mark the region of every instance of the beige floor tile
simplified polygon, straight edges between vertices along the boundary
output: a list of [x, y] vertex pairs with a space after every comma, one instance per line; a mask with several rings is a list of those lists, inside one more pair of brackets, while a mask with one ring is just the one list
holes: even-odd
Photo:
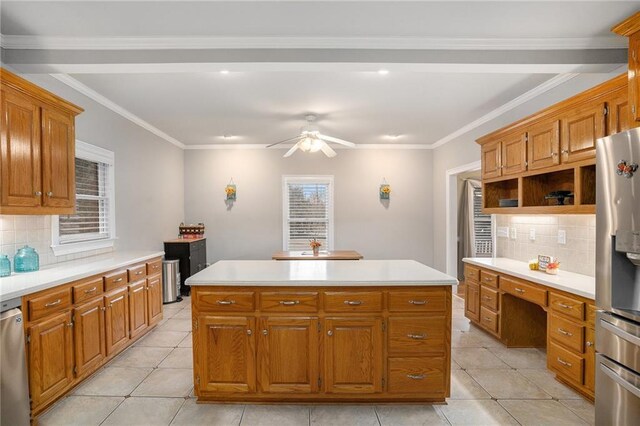
[[504, 345], [496, 338], [485, 331], [481, 329], [474, 325], [473, 324], [467, 332], [473, 336], [480, 341], [483, 347], [504, 347]]
[[42, 426], [69, 426], [76, 425], [81, 426], [98, 425], [104, 421], [107, 417], [125, 398], [121, 397], [78, 396], [77, 396], [70, 396], [61, 400], [50, 409], [38, 417], [38, 424]]
[[176, 347], [188, 334], [188, 332], [170, 331], [165, 331], [155, 330], [135, 344], [135, 346], [158, 347]]
[[108, 364], [108, 367], [125, 367], [152, 368], [157, 367], [160, 362], [171, 352], [171, 348], [155, 347], [133, 346], [119, 355]]
[[338, 405], [319, 405], [311, 408], [310, 415], [310, 424], [313, 426], [330, 426], [339, 425], [362, 426], [379, 426], [379, 423], [374, 406], [360, 406]]
[[518, 369], [518, 371], [528, 379], [537, 385], [553, 397], [559, 399], [576, 399], [583, 400], [582, 396], [567, 386], [561, 383], [555, 379], [555, 374], [546, 369]]
[[464, 369], [474, 368], [497, 369], [507, 369], [510, 367], [485, 348], [456, 348], [456, 350], [451, 352], [453, 359]]
[[534, 348], [508, 348], [504, 346], [499, 347], [494, 347], [489, 349], [491, 352], [511, 367], [514, 368], [522, 368], [541, 369], [546, 368], [546, 356], [536, 349]]
[[452, 343], [452, 348], [465, 347], [483, 347], [483, 340], [474, 334], [469, 332], [456, 330], [452, 330], [452, 337], [451, 335]]
[[460, 365], [455, 362], [455, 359], [454, 361], [452, 357], [451, 360], [451, 370], [457, 370], [461, 369]]
[[434, 406], [428, 405], [385, 405], [381, 406], [376, 406], [376, 410], [381, 426], [403, 426], [432, 425], [447, 425], [448, 423], [442, 414]]
[[192, 314], [191, 310], [183, 309], [177, 313], [171, 318], [176, 319], [190, 319], [192, 318]]
[[187, 397], [193, 386], [193, 373], [191, 369], [155, 369], [132, 393], [133, 396], [179, 397]]
[[245, 407], [243, 405], [211, 404], [197, 404], [195, 399], [188, 399], [180, 409], [171, 424], [173, 426], [236, 426], [240, 424], [243, 412]]
[[458, 296], [454, 295], [453, 294], [452, 301], [452, 308], [455, 309], [464, 309], [464, 299]]
[[490, 399], [491, 397], [469, 374], [462, 370], [452, 370], [451, 375], [451, 395], [450, 399], [454, 400], [473, 399]]
[[103, 424], [105, 426], [147, 426], [145, 425], [154, 426], [169, 425], [177, 412], [185, 401], [183, 398], [140, 398], [132, 397], [126, 399], [106, 420]]
[[114, 396], [128, 396], [151, 372], [152, 368], [127, 368], [115, 367], [113, 368], [105, 368], [98, 372], [91, 378], [79, 386], [74, 393], [76, 395], [91, 395]]
[[192, 347], [192, 333], [189, 333], [178, 345], [178, 347]]
[[160, 368], [172, 368], [193, 369], [193, 359], [192, 348], [176, 348], [157, 366]]
[[192, 331], [192, 325], [190, 319], [179, 318], [175, 318], [175, 317], [170, 319], [164, 324], [157, 329], [160, 331], [189, 332]]
[[241, 424], [243, 426], [308, 426], [310, 412], [309, 407], [297, 405], [247, 405], [243, 414]]
[[499, 403], [520, 423], [524, 426], [548, 426], [583, 425], [587, 424], [570, 410], [557, 401], [545, 400], [500, 400]]
[[585, 421], [591, 425], [595, 425], [595, 409], [594, 405], [590, 402], [583, 399], [575, 400], [562, 400], [561, 398], [560, 402]]
[[471, 376], [475, 380], [493, 397], [499, 399], [551, 399], [551, 396], [527, 379], [516, 370], [486, 369], [471, 369], [467, 371]]
[[482, 425], [486, 426], [493, 425], [516, 425], [518, 424], [512, 416], [495, 401], [491, 400], [453, 400], [448, 402], [448, 405], [438, 406], [439, 410], [444, 414], [449, 422], [453, 425]]
[[468, 319], [464, 318], [452, 318], [452, 330], [467, 331], [470, 329], [471, 325], [470, 321]]

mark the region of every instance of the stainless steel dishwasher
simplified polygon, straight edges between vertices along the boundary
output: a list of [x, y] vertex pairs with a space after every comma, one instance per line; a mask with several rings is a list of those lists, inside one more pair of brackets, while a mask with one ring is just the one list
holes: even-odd
[[28, 381], [26, 363], [24, 333], [22, 312], [19, 308], [20, 300], [2, 301], [0, 315], [0, 425], [28, 426], [30, 422], [30, 407]]

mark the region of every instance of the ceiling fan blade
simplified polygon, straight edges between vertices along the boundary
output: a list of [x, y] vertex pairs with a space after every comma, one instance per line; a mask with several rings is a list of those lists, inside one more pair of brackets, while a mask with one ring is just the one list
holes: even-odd
[[320, 147], [321, 150], [327, 157], [332, 158], [336, 156], [337, 154], [329, 145], [323, 142], [321, 148]]
[[283, 157], [285, 158], [289, 157], [299, 148], [300, 144], [300, 142], [297, 142], [294, 146], [285, 153]]
[[323, 139], [323, 140], [351, 147], [355, 147], [356, 145], [355, 143], [347, 141], [337, 138], [329, 136], [322, 134], [318, 134], [319, 138]]
[[269, 148], [279, 144], [293, 141], [301, 138], [301, 135], [297, 135], [297, 136], [287, 139], [277, 142], [271, 144], [266, 146], [266, 148]]

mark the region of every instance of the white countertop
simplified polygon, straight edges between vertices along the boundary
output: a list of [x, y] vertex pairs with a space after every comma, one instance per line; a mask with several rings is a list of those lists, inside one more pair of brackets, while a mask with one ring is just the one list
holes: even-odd
[[490, 269], [517, 277], [526, 280], [587, 298], [595, 300], [595, 278], [580, 274], [559, 270], [557, 275], [553, 275], [540, 271], [530, 270], [528, 264], [524, 262], [506, 258], [464, 258], [463, 262]]
[[232, 261], [219, 261], [187, 279], [186, 284], [192, 286], [204, 285], [301, 286], [339, 286], [438, 285], [456, 285], [457, 279], [412, 260], [343, 260], [285, 261], [265, 260], [234, 260]]
[[14, 273], [8, 277], [0, 278], [0, 301], [6, 301], [59, 285], [122, 267], [126, 265], [147, 260], [165, 255], [163, 251], [117, 251], [108, 254], [80, 259], [46, 266], [36, 272], [22, 273]]

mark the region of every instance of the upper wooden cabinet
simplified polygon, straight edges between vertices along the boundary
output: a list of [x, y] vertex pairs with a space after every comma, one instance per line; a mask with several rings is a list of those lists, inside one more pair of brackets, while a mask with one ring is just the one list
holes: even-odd
[[502, 176], [501, 165], [501, 141], [499, 140], [488, 142], [482, 146], [481, 150], [482, 176], [484, 179], [488, 179]]
[[559, 120], [552, 120], [548, 122], [541, 123], [531, 127], [528, 131], [527, 151], [529, 160], [528, 169], [533, 170], [558, 165], [560, 161], [559, 150], [560, 141], [559, 136]]
[[628, 94], [630, 105], [630, 111], [632, 124], [631, 127], [635, 127], [640, 125], [640, 11], [612, 28], [613, 32], [622, 36], [629, 37], [628, 72]]
[[525, 171], [527, 168], [527, 136], [522, 133], [515, 133], [517, 134], [510, 135], [503, 139], [501, 145], [501, 165], [502, 175], [505, 176], [519, 173]]
[[595, 144], [597, 139], [605, 136], [605, 120], [606, 106], [604, 102], [597, 102], [593, 104], [588, 104], [570, 111], [563, 116], [561, 121], [562, 125], [561, 148], [561, 163], [568, 163], [588, 159], [595, 158]]
[[607, 132], [609, 135], [618, 133], [629, 129], [633, 127], [632, 123], [628, 92], [626, 89], [622, 89], [613, 93], [607, 101]]
[[73, 212], [75, 207], [75, 116], [84, 110], [1, 68], [0, 67], [0, 95], [1, 99], [0, 138], [0, 214], [68, 214]]

